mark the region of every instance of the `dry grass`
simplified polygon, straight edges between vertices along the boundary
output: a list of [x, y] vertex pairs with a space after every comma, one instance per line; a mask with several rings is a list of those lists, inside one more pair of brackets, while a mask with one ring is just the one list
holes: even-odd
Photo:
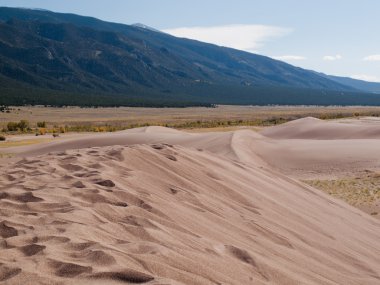
[[163, 125], [167, 124], [174, 127], [193, 127], [189, 123], [193, 122], [196, 129], [197, 122], [205, 123], [199, 127], [206, 128], [209, 126], [215, 127], [215, 122], [243, 122], [238, 124], [243, 126], [244, 122], [259, 123], [260, 120], [269, 122], [273, 119], [282, 120], [287, 120], [310, 116], [327, 119], [330, 118], [349, 117], [354, 115], [369, 116], [373, 115], [380, 116], [380, 107], [326, 107], [304, 106], [267, 106], [263, 107], [257, 106], [220, 106], [216, 108], [203, 108], [199, 107], [189, 108], [132, 108], [128, 107], [112, 108], [83, 108], [75, 107], [61, 108], [39, 107], [14, 107], [10, 113], [0, 113], [0, 128], [5, 127], [8, 122], [24, 119], [29, 121], [32, 127], [36, 127], [38, 122], [46, 121], [49, 128], [61, 126], [75, 127], [92, 126], [111, 126], [117, 129], [127, 128], [134, 125], [142, 125], [146, 124], [155, 125]]
[[0, 148], [6, 148], [13, 147], [24, 146], [41, 143], [52, 141], [54, 139], [48, 138], [43, 138], [39, 139], [25, 139], [13, 141], [12, 140], [8, 141], [0, 142]]
[[[355, 177], [348, 177], [339, 179], [325, 180], [308, 180], [302, 181], [308, 184], [327, 193], [328, 194], [345, 201], [351, 205], [363, 209], [370, 207], [371, 209], [379, 207], [380, 197], [380, 172], [364, 171], [366, 172]], [[377, 212], [371, 212], [372, 215], [377, 215]]]
[[0, 152], [0, 159], [7, 158], [11, 158], [15, 155], [14, 154], [10, 153], [4, 153]]

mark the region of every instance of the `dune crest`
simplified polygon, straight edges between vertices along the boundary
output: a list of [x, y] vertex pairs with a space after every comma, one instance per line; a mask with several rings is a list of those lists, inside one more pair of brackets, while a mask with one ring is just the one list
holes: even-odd
[[326, 140], [353, 139], [380, 139], [380, 121], [375, 124], [363, 124], [361, 120], [355, 120], [329, 121], [325, 121], [311, 117], [295, 120], [284, 124], [266, 129], [261, 132], [262, 135], [275, 139], [303, 139]]

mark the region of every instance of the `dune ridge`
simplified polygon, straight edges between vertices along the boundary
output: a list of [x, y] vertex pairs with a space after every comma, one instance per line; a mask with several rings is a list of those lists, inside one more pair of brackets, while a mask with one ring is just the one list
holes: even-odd
[[350, 139], [380, 139], [380, 121], [367, 119], [363, 125], [363, 119], [359, 120], [354, 120], [344, 119], [340, 121], [325, 121], [311, 117], [296, 120], [274, 127], [263, 130], [261, 133], [265, 136], [276, 139], [308, 139], [327, 140]]
[[380, 221], [345, 203], [279, 172], [268, 158], [271, 149], [284, 146], [285, 140], [276, 140], [250, 131], [198, 134], [189, 134], [158, 127], [149, 127], [112, 134], [91, 136], [20, 148], [18, 159], [0, 168], [0, 281], [10, 284], [269, 284], [380, 284]]

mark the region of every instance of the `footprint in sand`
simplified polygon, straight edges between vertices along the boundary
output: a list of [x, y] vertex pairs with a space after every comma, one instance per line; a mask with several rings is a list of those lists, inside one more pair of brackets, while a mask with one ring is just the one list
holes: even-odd
[[26, 256], [31, 256], [35, 255], [40, 252], [44, 250], [46, 247], [46, 246], [35, 244], [30, 244], [19, 248], [20, 251]]
[[5, 192], [1, 192], [0, 195], [0, 201], [1, 199], [5, 199], [9, 198], [9, 194]]
[[5, 221], [1, 221], [3, 222], [0, 222], [0, 236], [3, 238], [7, 238], [11, 237], [16, 236], [18, 235], [18, 231], [14, 228], [9, 226], [7, 226]]
[[112, 265], [116, 263], [116, 259], [112, 256], [101, 250], [84, 250], [79, 252], [75, 252], [70, 255], [71, 257], [79, 260], [82, 261], [96, 265], [104, 266], [108, 266]]
[[91, 275], [90, 278], [96, 279], [111, 280], [126, 282], [131, 283], [146, 283], [151, 281], [155, 278], [147, 274], [137, 271], [129, 269], [130, 270], [126, 270], [117, 272], [102, 272], [96, 273]]
[[157, 150], [161, 150], [165, 148], [165, 146], [160, 144], [155, 144], [151, 146], [152, 148]]
[[13, 200], [17, 201], [18, 202], [26, 203], [33, 202], [39, 202], [44, 201], [44, 199], [34, 196], [33, 193], [29, 192], [26, 192], [21, 194], [13, 196]]
[[119, 161], [123, 161], [124, 159], [124, 157], [122, 153], [122, 149], [113, 149], [111, 150], [106, 152], [107, 157], [112, 158], [110, 159], [115, 159]]
[[70, 171], [78, 171], [83, 170], [83, 167], [80, 166], [75, 164], [67, 163], [69, 164], [60, 164], [59, 166], [64, 169]]
[[260, 267], [251, 255], [245, 250], [231, 245], [224, 246], [229, 254], [230, 254], [237, 259], [247, 264], [251, 265], [254, 269], [255, 272], [262, 278], [266, 280], [270, 280], [268, 278], [260, 268]]
[[6, 281], [7, 280], [17, 275], [22, 271], [21, 268], [14, 267], [10, 267], [6, 266], [1, 263], [0, 264], [0, 282]]
[[90, 168], [95, 169], [101, 169], [104, 167], [99, 163], [93, 163], [87, 166]]
[[87, 171], [79, 172], [74, 174], [75, 177], [84, 178], [92, 177], [97, 176], [99, 175], [99, 171], [92, 170], [94, 171]]
[[167, 154], [169, 155], [166, 155], [164, 156], [170, 160], [175, 161], [179, 160], [173, 155]]
[[49, 267], [51, 267], [54, 271], [56, 276], [68, 278], [72, 278], [84, 273], [91, 273], [92, 271], [92, 267], [79, 265], [80, 264], [62, 262], [51, 259], [48, 263]]
[[100, 180], [102, 181], [94, 182], [98, 185], [104, 186], [107, 187], [114, 187], [116, 186], [114, 182], [111, 180]]
[[76, 188], [81, 188], [79, 189], [84, 188], [87, 187], [80, 181], [77, 181], [71, 185]]

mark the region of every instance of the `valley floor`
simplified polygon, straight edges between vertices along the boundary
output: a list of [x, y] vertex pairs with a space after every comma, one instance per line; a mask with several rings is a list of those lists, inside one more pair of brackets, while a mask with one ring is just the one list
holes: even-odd
[[269, 125], [310, 116], [323, 119], [358, 116], [380, 116], [380, 107], [360, 106], [348, 106], [346, 107], [336, 106], [233, 106], [221, 105], [216, 108], [204, 108], [200, 107], [188, 108], [141, 108], [131, 107], [109, 108], [86, 108], [72, 107], [62, 108], [40, 107], [36, 106], [32, 107], [12, 107], [10, 112], [0, 113], [0, 128], [6, 128], [8, 122], [14, 122], [23, 119], [29, 121], [31, 126], [35, 127], [38, 122], [46, 122], [48, 128], [61, 127], [66, 126], [76, 131], [85, 131], [91, 129], [91, 127], [101, 127], [110, 126], [119, 130], [132, 127], [141, 126], [146, 124], [155, 125], [169, 126], [183, 129], [219, 127], [223, 123], [222, 127], [229, 127], [228, 123], [245, 126], [249, 123], [256, 126]]

